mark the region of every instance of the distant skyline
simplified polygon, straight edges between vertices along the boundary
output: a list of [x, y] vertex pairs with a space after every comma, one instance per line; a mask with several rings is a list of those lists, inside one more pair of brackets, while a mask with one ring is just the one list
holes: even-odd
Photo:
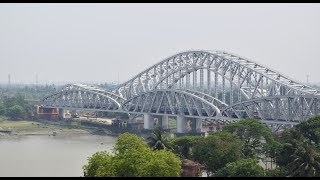
[[183, 51], [194, 50], [222, 50], [239, 55], [271, 68], [299, 82], [306, 83], [308, 78], [310, 83], [320, 83], [320, 4], [250, 4], [150, 4], [117, 4], [99, 3], [65, 4], [35, 3], [25, 4], [13, 3], [9, 4], [1, 3], [0, 11], [0, 84], [8, 83], [8, 74], [12, 84], [22, 83], [27, 84], [36, 84], [36, 75], [39, 84], [79, 83], [83, 82], [96, 83], [124, 82], [156, 63], [168, 57]]

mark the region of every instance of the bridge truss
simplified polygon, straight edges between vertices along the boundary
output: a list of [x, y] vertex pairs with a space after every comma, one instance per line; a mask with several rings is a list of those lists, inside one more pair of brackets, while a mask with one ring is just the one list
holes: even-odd
[[80, 84], [71, 84], [66, 86], [59, 91], [50, 95], [42, 100], [42, 105], [48, 107], [57, 107], [75, 109], [90, 109], [100, 111], [106, 111], [121, 112], [133, 114], [142, 114], [147, 113], [151, 114], [192, 117], [205, 119], [226, 120], [237, 120], [243, 118], [256, 118], [270, 124], [288, 124], [293, 125], [305, 120], [310, 117], [319, 115], [320, 105], [319, 106], [320, 91], [316, 89], [293, 80], [269, 68], [247, 59], [233, 54], [221, 51], [186, 51], [167, 58], [143, 71], [129, 80], [120, 85], [113, 91], [93, 86], [89, 86]]

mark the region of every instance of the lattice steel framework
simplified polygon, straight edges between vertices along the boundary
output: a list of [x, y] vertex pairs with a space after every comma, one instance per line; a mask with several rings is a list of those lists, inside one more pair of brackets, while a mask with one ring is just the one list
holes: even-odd
[[[43, 100], [44, 105], [51, 106], [84, 108], [89, 107], [98, 110], [110, 110], [134, 113], [152, 113], [191, 116], [213, 118], [237, 119], [247, 117], [252, 117], [260, 119], [264, 121], [283, 122], [284, 124], [300, 122], [311, 116], [318, 115], [319, 111], [318, 99], [320, 96], [320, 91], [293, 80], [269, 68], [252, 61], [236, 55], [221, 51], [187, 51], [172, 56], [152, 66], [121, 85], [115, 90], [111, 91], [91, 86], [79, 85], [70, 85], [66, 87], [59, 92], [48, 97]], [[188, 104], [193, 107], [188, 109]]]
[[42, 105], [45, 107], [54, 107], [74, 109], [88, 109], [104, 111], [112, 111], [121, 110], [121, 103], [124, 102], [124, 99], [110, 91], [101, 89], [93, 86], [89, 86], [80, 84], [69, 84], [64, 87], [58, 92], [53, 94], [46, 97], [42, 100]]
[[207, 118], [221, 116], [219, 108], [212, 103], [205, 99], [183, 90], [176, 89], [168, 90], [155, 90], [146, 92], [132, 98], [127, 101], [123, 103], [123, 110], [132, 113], [140, 113], [173, 115], [175, 116], [179, 115], [189, 117], [198, 117]]

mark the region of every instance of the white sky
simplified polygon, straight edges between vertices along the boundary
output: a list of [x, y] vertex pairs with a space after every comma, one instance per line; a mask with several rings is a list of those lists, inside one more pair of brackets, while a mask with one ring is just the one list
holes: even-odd
[[0, 4], [0, 82], [7, 83], [9, 74], [11, 74], [11, 83], [34, 83], [38, 73], [38, 83], [77, 82], [118, 82], [118, 72], [120, 82], [124, 82], [145, 69], [162, 60], [181, 51], [194, 50], [222, 50], [242, 56], [267, 66], [298, 81], [305, 82], [309, 73], [309, 82], [320, 82], [320, 4], [176, 4], [98, 4]]

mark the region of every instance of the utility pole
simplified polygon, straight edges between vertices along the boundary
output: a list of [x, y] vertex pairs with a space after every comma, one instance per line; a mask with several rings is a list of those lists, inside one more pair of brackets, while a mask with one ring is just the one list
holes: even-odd
[[309, 84], [309, 75], [307, 73], [307, 84]]

